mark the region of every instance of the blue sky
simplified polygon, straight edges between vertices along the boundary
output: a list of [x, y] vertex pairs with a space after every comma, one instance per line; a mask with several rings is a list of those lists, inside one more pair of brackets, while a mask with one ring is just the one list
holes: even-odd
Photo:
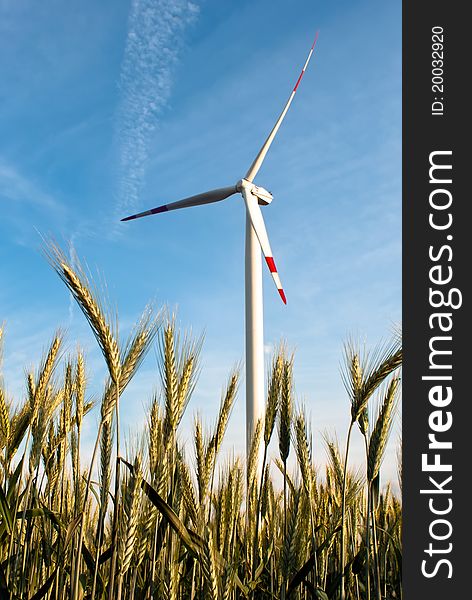
[[[232, 2], [225, 0], [58, 1], [4, 0], [0, 1], [0, 193], [2, 216], [0, 224], [0, 320], [6, 323], [4, 374], [9, 392], [17, 397], [23, 392], [24, 368], [35, 365], [57, 326], [64, 327], [71, 350], [78, 341], [87, 352], [90, 379], [101, 384], [105, 376], [103, 360], [78, 308], [72, 305], [65, 288], [41, 255], [39, 232], [72, 244], [79, 256], [106, 281], [111, 303], [117, 306], [124, 334], [151, 298], [176, 310], [180, 327], [205, 334], [201, 376], [183, 424], [182, 439], [190, 438], [190, 425], [197, 410], [211, 424], [215, 417], [221, 390], [233, 365], [244, 358], [244, 209], [239, 195], [215, 205], [160, 215], [129, 223], [119, 223], [120, 217], [208, 189], [230, 185], [243, 176], [281, 110], [297, 78], [317, 29], [320, 33], [316, 51], [291, 108], [256, 180], [274, 193], [274, 201], [263, 213], [289, 304], [283, 306], [268, 273], [264, 273], [265, 303], [265, 337], [268, 350], [283, 337], [295, 352], [296, 395], [311, 417], [315, 463], [325, 462], [321, 431], [336, 432], [342, 442], [349, 419], [349, 404], [340, 377], [342, 343], [351, 334], [371, 345], [387, 337], [401, 316], [401, 6], [399, 2], [351, 1], [333, 2], [262, 0]], [[144, 408], [158, 382], [155, 356], [151, 352], [123, 399], [124, 425], [134, 432], [144, 420]], [[226, 450], [244, 451], [244, 395], [242, 386], [228, 433]], [[395, 478], [396, 428], [384, 472]], [[96, 423], [91, 416], [88, 426], [91, 440]], [[357, 444], [352, 460], [360, 459], [361, 446]]]

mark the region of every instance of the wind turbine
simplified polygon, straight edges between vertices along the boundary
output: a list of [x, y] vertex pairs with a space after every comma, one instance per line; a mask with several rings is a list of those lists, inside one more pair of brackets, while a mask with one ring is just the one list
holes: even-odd
[[262, 269], [261, 250], [278, 291], [282, 300], [286, 305], [286, 297], [276, 267], [260, 207], [270, 204], [273, 198], [272, 194], [262, 187], [255, 185], [253, 181], [261, 167], [268, 151], [291, 104], [313, 53], [318, 36], [317, 32], [305, 63], [293, 89], [280, 115], [245, 176], [234, 185], [209, 191], [151, 209], [122, 219], [128, 221], [142, 217], [221, 201], [239, 192], [244, 200], [246, 208], [245, 271], [245, 319], [246, 341], [246, 452], [249, 457], [253, 434], [258, 420], [264, 416], [264, 366]]

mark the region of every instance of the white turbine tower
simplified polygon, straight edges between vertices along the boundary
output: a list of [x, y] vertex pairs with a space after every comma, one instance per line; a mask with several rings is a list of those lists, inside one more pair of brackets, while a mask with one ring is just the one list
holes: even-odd
[[267, 190], [254, 184], [253, 181], [262, 165], [266, 155], [290, 106], [313, 53], [318, 35], [318, 31], [303, 68], [283, 110], [252, 164], [244, 177], [234, 185], [209, 191], [127, 217], [121, 221], [127, 221], [154, 214], [221, 201], [237, 193], [242, 195], [246, 208], [245, 275], [245, 318], [246, 340], [246, 450], [249, 455], [253, 435], [258, 419], [262, 418], [264, 413], [264, 364], [262, 272], [261, 249], [268, 267], [282, 300], [286, 305], [286, 297], [275, 264], [265, 225], [259, 205], [265, 206], [272, 202], [273, 196]]

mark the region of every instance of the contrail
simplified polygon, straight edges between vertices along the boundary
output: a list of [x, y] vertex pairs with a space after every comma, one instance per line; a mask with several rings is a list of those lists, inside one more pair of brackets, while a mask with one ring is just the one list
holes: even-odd
[[121, 97], [117, 115], [116, 131], [118, 146], [119, 174], [117, 196], [117, 212], [121, 214], [137, 207], [139, 197], [145, 174], [150, 139], [157, 125], [159, 116], [166, 104], [171, 92], [173, 71], [178, 60], [185, 30], [195, 19], [199, 11], [197, 4], [186, 0], [132, 0], [130, 10], [126, 45], [120, 73], [119, 85]]

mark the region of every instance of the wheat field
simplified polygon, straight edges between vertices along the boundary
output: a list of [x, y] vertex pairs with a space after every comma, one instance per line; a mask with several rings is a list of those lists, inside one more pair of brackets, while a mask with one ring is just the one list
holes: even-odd
[[[265, 418], [257, 426], [249, 458], [218, 459], [241, 378], [239, 369], [232, 370], [223, 389], [219, 411], [211, 427], [195, 417], [192, 452], [182, 446], [178, 436], [179, 426], [193, 391], [199, 369], [200, 340], [180, 335], [173, 320], [151, 306], [146, 308], [127, 340], [119, 340], [117, 319], [97, 293], [91, 279], [77, 261], [73, 266], [59, 247], [48, 241], [44, 249], [48, 259], [79, 305], [94, 334], [107, 367], [108, 380], [98, 401], [88, 401], [85, 357], [81, 351], [66, 353], [63, 333], [57, 330], [36, 370], [26, 373], [24, 398], [10, 398], [0, 378], [0, 599], [40, 600], [117, 599], [212, 600], [261, 599], [376, 600], [401, 598], [401, 534], [402, 512], [400, 499], [388, 487], [380, 487], [380, 472], [397, 405], [402, 354], [400, 337], [368, 354], [351, 342], [345, 344], [343, 374], [350, 420], [345, 447], [339, 448], [336, 438], [324, 437], [328, 460], [325, 468], [317, 469], [312, 460], [310, 427], [303, 409], [298, 408], [294, 397], [293, 358], [282, 345], [274, 355], [268, 381]], [[162, 390], [152, 397], [142, 438], [129, 441], [124, 448], [120, 426], [120, 396], [136, 372], [149, 349], [157, 346]], [[90, 464], [81, 462], [82, 426], [95, 404], [100, 415]], [[349, 465], [349, 448], [353, 428], [358, 428], [364, 439], [365, 463], [357, 470]], [[263, 451], [263, 469], [257, 469], [260, 445]]]

